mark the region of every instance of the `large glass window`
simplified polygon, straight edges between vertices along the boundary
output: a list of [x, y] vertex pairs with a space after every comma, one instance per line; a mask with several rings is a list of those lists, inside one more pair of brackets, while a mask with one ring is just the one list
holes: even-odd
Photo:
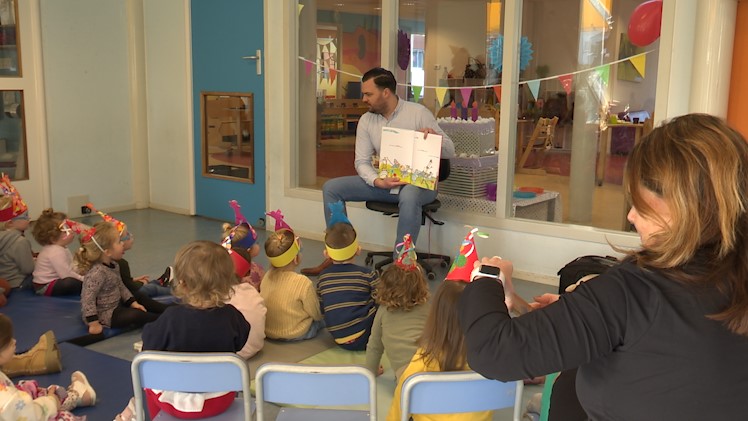
[[[628, 230], [626, 219], [627, 208], [622, 187], [623, 169], [628, 155], [634, 145], [651, 126], [655, 101], [658, 40], [645, 47], [636, 47], [628, 39], [628, 21], [633, 11], [641, 2], [637, 0], [539, 0], [523, 2], [523, 15], [521, 26], [519, 102], [514, 187], [514, 196], [535, 196], [537, 210], [555, 208], [555, 219], [563, 222], [615, 230]], [[549, 201], [545, 207], [540, 205], [540, 198]]]
[[[444, 208], [479, 215], [496, 216], [496, 195], [506, 195], [511, 202], [510, 217], [589, 226], [614, 230], [627, 230], [626, 215], [628, 209], [621, 184], [624, 164], [634, 144], [651, 129], [655, 101], [658, 41], [645, 46], [635, 46], [628, 40], [628, 21], [640, 0], [502, 0], [300, 0], [299, 25], [299, 135], [298, 186], [319, 189], [328, 178], [356, 174], [353, 165], [356, 121], [368, 109], [360, 102], [360, 76], [369, 68], [380, 65], [383, 57], [396, 57], [392, 69], [399, 83], [398, 94], [402, 99], [419, 102], [433, 111], [441, 127], [452, 137], [458, 155], [452, 162], [452, 174], [438, 187]], [[516, 139], [499, 139], [499, 122], [502, 98], [512, 98], [517, 97], [516, 130]], [[515, 46], [504, 44], [504, 14], [508, 3], [522, 6], [521, 22], [511, 22], [511, 28], [520, 27], [520, 39]], [[518, 56], [519, 85], [502, 85], [504, 53]], [[398, 13], [396, 27], [381, 18], [382, 2], [396, 5]], [[391, 51], [380, 51], [381, 31], [398, 34]], [[515, 173], [504, 186], [497, 186], [497, 176], [503, 165], [512, 165]], [[500, 162], [499, 149], [503, 143], [509, 152], [505, 162]]]
[[299, 82], [298, 112], [299, 145], [298, 186], [320, 189], [326, 179], [346, 175], [355, 175], [354, 162], [355, 131], [359, 117], [369, 110], [361, 101], [361, 75], [371, 68], [381, 65], [381, 0], [358, 0], [353, 2], [337, 0], [299, 0]]
[[6, 174], [13, 180], [25, 180], [29, 178], [28, 171], [27, 146], [24, 122], [24, 110], [23, 91], [17, 90], [4, 90], [0, 92], [0, 104], [2, 104], [2, 109], [0, 109], [0, 172]]

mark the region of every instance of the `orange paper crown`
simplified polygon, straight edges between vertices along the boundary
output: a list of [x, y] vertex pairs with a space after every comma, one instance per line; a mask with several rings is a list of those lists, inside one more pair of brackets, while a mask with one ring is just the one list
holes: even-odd
[[0, 191], [2, 195], [0, 198], [0, 222], [6, 222], [24, 214], [28, 209], [20, 194], [11, 183], [10, 179], [4, 172], [0, 178]]
[[121, 237], [126, 228], [126, 224], [119, 220], [103, 212], [96, 209], [92, 203], [87, 203], [86, 206], [94, 212], [98, 213], [103, 219], [105, 221], [113, 224]]
[[71, 232], [71, 231], [79, 235], [80, 235], [80, 242], [83, 243], [91, 241], [96, 232], [95, 227], [90, 227], [84, 224], [79, 223], [68, 219], [66, 219], [60, 224], [59, 229], [67, 234]]
[[398, 254], [395, 264], [401, 268], [410, 271], [418, 269], [417, 259], [417, 255], [415, 251], [415, 247], [412, 242], [410, 234], [405, 234], [403, 238], [403, 242], [396, 245], [395, 249]]
[[478, 228], [473, 228], [467, 235], [461, 244], [458, 254], [454, 260], [452, 265], [445, 279], [446, 280], [467, 282], [471, 282], [471, 274], [478, 259], [477, 249], [475, 244], [474, 235], [478, 232]]

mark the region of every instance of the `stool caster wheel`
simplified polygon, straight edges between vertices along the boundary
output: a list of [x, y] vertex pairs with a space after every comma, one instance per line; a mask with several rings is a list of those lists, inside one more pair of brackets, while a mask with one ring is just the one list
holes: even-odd
[[443, 260], [440, 262], [440, 266], [443, 268], [447, 268], [449, 264], [447, 261]]
[[369, 256], [368, 255], [365, 259], [365, 263], [367, 266], [372, 265], [373, 261], [373, 257]]
[[427, 274], [427, 278], [430, 280], [434, 280], [436, 277], [435, 273], [433, 272], [428, 272]]

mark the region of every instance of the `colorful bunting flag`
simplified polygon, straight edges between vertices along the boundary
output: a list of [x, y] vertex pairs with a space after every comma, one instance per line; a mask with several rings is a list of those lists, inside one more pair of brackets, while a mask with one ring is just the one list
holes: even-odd
[[313, 63], [309, 61], [304, 61], [305, 69], [305, 73], [307, 77], [309, 76], [311, 72], [313, 67]]
[[414, 94], [414, 102], [419, 102], [421, 94], [421, 92], [423, 88], [422, 86], [414, 86], [416, 85], [412, 86]]
[[469, 104], [469, 100], [473, 89], [472, 87], [463, 87], [459, 89], [462, 97], [462, 102], [463, 108], [468, 108]]
[[330, 80], [330, 84], [333, 84], [335, 80], [337, 74], [337, 70], [334, 68], [330, 68], [329, 71]]
[[597, 67], [595, 70], [599, 75], [603, 82], [607, 85], [609, 85], [610, 69], [610, 65], [605, 65], [603, 66]]
[[646, 56], [642, 54], [643, 55], [639, 55], [631, 57], [630, 60], [631, 63], [639, 74], [640, 74], [643, 79], [644, 79], [646, 70], [645, 71], [646, 65]]
[[445, 105], [445, 100], [447, 92], [447, 88], [443, 87], [435, 87], [435, 92], [439, 106], [441, 107]]
[[497, 85], [493, 87], [497, 100], [498, 103], [501, 103], [501, 93], [502, 95], [501, 89], [501, 85]]
[[572, 74], [565, 74], [567, 75], [562, 75], [558, 77], [558, 81], [559, 80], [567, 95], [568, 95], [572, 92], [571, 91], [573, 76]]
[[532, 80], [527, 82], [528, 87], [530, 90], [533, 97], [533, 98], [537, 99], [538, 97], [540, 82], [540, 80]]

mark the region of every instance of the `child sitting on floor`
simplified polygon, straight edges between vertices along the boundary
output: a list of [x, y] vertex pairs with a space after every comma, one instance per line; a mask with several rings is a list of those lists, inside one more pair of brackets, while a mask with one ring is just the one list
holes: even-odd
[[132, 325], [141, 326], [158, 318], [157, 309], [144, 307], [145, 304], [150, 307], [149, 303], [139, 303], [125, 286], [120, 278], [119, 269], [116, 261], [122, 258], [124, 251], [124, 247], [116, 228], [108, 222], [100, 222], [90, 229], [81, 232], [81, 246], [74, 258], [80, 271], [84, 273], [83, 288], [81, 294], [82, 317], [88, 328], [90, 334], [101, 334], [104, 326], [117, 328]]
[[264, 268], [253, 260], [253, 259], [259, 255], [260, 248], [256, 241], [258, 237], [257, 233], [241, 212], [241, 208], [236, 200], [230, 200], [229, 204], [235, 212], [235, 226], [225, 223], [222, 225], [224, 242], [228, 240], [233, 250], [243, 249], [250, 255], [250, 268], [246, 275], [242, 276], [242, 282], [249, 283], [259, 291], [261, 283], [265, 273]]
[[[264, 345], [265, 333], [265, 324], [267, 309], [260, 294], [251, 284], [244, 282], [240, 282], [233, 286], [233, 294], [230, 299], [226, 303], [232, 305], [240, 311], [251, 327], [247, 342], [237, 354], [244, 359], [249, 359], [262, 349]], [[246, 277], [251, 267], [251, 258], [247, 251], [240, 247], [232, 250], [230, 242], [224, 242], [223, 246], [227, 249], [234, 264], [234, 271], [238, 278], [242, 279]]]
[[[41, 388], [35, 380], [20, 381], [16, 386], [4, 373], [0, 372], [0, 420], [5, 421], [25, 420], [29, 421], [68, 420], [75, 420], [84, 419], [75, 416], [69, 412], [75, 408], [95, 405], [96, 395], [95, 391], [88, 382], [86, 377], [81, 371], [74, 371], [71, 376], [71, 384], [66, 388], [55, 385]], [[13, 327], [11, 319], [0, 313], [0, 365], [8, 362], [15, 355], [16, 341], [13, 336]]]
[[[469, 370], [467, 363], [467, 354], [462, 331], [459, 322], [457, 307], [459, 299], [466, 285], [471, 282], [474, 265], [478, 260], [473, 236], [477, 230], [472, 230], [463, 242], [460, 251], [444, 281], [438, 288], [434, 296], [426, 323], [418, 342], [418, 349], [410, 362], [398, 380], [390, 410], [386, 421], [396, 421], [401, 419], [401, 393], [403, 382], [411, 375], [422, 372], [441, 372]], [[411, 415], [414, 421], [464, 420], [477, 421], [489, 421], [493, 419], [493, 411], [472, 412], [474, 413]]]
[[49, 209], [44, 210], [36, 222], [32, 231], [34, 238], [42, 247], [36, 261], [32, 284], [36, 294], [47, 296], [78, 295], [81, 293], [83, 276], [77, 273], [73, 267], [73, 256], [67, 246], [75, 239], [75, 232], [66, 224], [75, 222], [67, 220], [66, 214]]
[[[129, 262], [123, 258], [117, 260], [120, 270], [120, 275], [124, 283], [130, 291], [139, 301], [143, 301], [143, 296], [150, 297], [170, 295], [171, 291], [168, 285], [171, 279], [171, 268], [167, 267], [164, 273], [159, 277], [153, 280], [149, 280], [149, 276], [145, 275], [133, 278], [130, 269]], [[101, 211], [96, 210], [92, 204], [88, 202], [87, 207], [101, 216], [103, 220], [112, 224], [116, 227], [124, 246], [125, 252], [134, 246], [134, 235], [128, 229], [125, 223]]]
[[310, 279], [305, 276], [294, 272], [301, 260], [299, 239], [284, 221], [280, 210], [267, 213], [276, 219], [275, 232], [269, 234], [265, 244], [265, 251], [271, 265], [270, 269], [263, 278], [261, 294], [267, 307], [266, 334], [270, 339], [289, 340], [301, 340], [313, 338], [324, 325], [319, 302], [314, 285]]
[[[233, 286], [239, 282], [235, 274], [232, 259], [222, 246], [208, 241], [194, 241], [181, 248], [177, 253], [174, 264], [174, 295], [181, 300], [181, 304], [169, 307], [157, 321], [144, 326], [142, 334], [144, 350], [183, 352], [237, 352], [243, 347], [249, 337], [250, 325], [233, 305], [224, 304], [231, 298]], [[156, 417], [161, 410], [177, 418], [190, 419], [211, 417], [222, 413], [234, 402], [235, 392], [205, 394], [187, 393], [176, 391], [160, 391], [145, 389], [146, 403], [151, 417]], [[132, 404], [116, 418], [127, 421], [134, 419]]]
[[397, 379], [415, 354], [417, 347], [416, 340], [421, 335], [429, 309], [429, 287], [421, 269], [417, 262], [417, 256], [409, 234], [405, 234], [402, 244], [398, 245], [398, 256], [394, 264], [388, 266], [382, 274], [374, 293], [374, 297], [379, 306], [373, 324], [366, 350], [366, 365], [374, 374], [381, 374], [381, 357], [385, 352]]
[[7, 297], [13, 288], [17, 288], [27, 283], [30, 285], [34, 268], [34, 260], [30, 241], [23, 236], [30, 223], [29, 219], [28, 208], [17, 191], [11, 183], [7, 175], [3, 174], [0, 180], [0, 279], [6, 280], [10, 287], [2, 293]]
[[324, 257], [332, 259], [333, 264], [321, 272], [318, 279], [317, 289], [323, 309], [325, 324], [337, 344], [344, 349], [358, 351], [365, 350], [371, 331], [372, 325], [377, 309], [372, 293], [378, 281], [378, 274], [372, 269], [354, 264], [353, 260], [360, 254], [361, 249], [358, 242], [356, 232], [344, 212], [342, 201], [329, 204], [331, 212], [330, 222], [325, 237]]

